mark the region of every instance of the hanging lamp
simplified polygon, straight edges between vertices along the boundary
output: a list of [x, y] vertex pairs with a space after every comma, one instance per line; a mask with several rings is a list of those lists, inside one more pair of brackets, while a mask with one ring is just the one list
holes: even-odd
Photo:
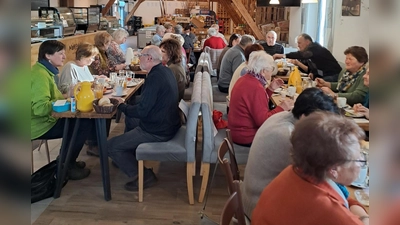
[[270, 5], [275, 4], [280, 4], [279, 0], [270, 0], [269, 4], [272, 4]]
[[303, 5], [304, 4], [311, 3], [318, 3], [318, 0], [302, 0]]

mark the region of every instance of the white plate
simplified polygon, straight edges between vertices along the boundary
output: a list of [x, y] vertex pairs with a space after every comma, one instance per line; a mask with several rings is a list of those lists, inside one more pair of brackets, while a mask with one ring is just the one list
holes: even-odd
[[368, 186], [364, 183], [365, 184], [361, 184], [353, 182], [352, 184], [351, 182], [351, 186], [352, 186], [360, 188], [368, 188]]
[[274, 93], [279, 93], [284, 89], [280, 88], [278, 88], [274, 90]]
[[133, 87], [138, 85], [138, 83], [136, 82], [128, 82], [127, 85], [127, 87]]
[[111, 95], [114, 97], [123, 97], [127, 95], [128, 94], [124, 92], [122, 95], [117, 95], [116, 93]]
[[345, 109], [346, 113], [345, 112], [345, 116], [355, 118], [361, 118], [365, 116], [360, 113], [355, 113], [353, 109]]

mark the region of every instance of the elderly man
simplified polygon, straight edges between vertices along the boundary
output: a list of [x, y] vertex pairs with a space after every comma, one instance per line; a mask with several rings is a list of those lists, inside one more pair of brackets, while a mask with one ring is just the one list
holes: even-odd
[[247, 216], [251, 218], [252, 212], [255, 207], [262, 192], [267, 185], [282, 171], [290, 164], [290, 151], [291, 145], [290, 140], [291, 134], [294, 128], [294, 124], [299, 120], [315, 111], [326, 111], [339, 113], [339, 109], [330, 96], [324, 94], [324, 92], [317, 88], [310, 88], [303, 91], [298, 97], [291, 112], [281, 112], [272, 116], [264, 122], [257, 132], [252, 143], [244, 177], [245, 178], [241, 186], [244, 209]]
[[302, 33], [297, 38], [297, 42], [299, 50], [298, 52], [292, 52], [285, 55], [283, 54], [275, 54], [273, 59], [280, 58], [284, 58], [295, 59], [290, 61], [297, 66], [304, 72], [309, 73], [313, 73], [313, 76], [322, 77], [325, 81], [334, 82], [338, 81], [338, 76], [342, 69], [330, 51], [319, 44], [320, 43], [313, 42], [312, 38], [308, 34]]
[[266, 35], [266, 42], [261, 44], [265, 51], [267, 53], [272, 56], [275, 54], [284, 54], [284, 48], [281, 44], [277, 43], [276, 44], [277, 37], [277, 33], [274, 31], [268, 31]]
[[[153, 45], [145, 47], [141, 52], [140, 57], [140, 67], [144, 70], [149, 71], [141, 95], [140, 101], [134, 105], [120, 104], [117, 108], [125, 114], [125, 133], [108, 140], [108, 152], [114, 163], [127, 175], [134, 180], [125, 184], [125, 189], [129, 191], [138, 191], [138, 185], [137, 179], [138, 169], [138, 163], [136, 157], [136, 149], [141, 143], [154, 142], [162, 142], [167, 141], [173, 138], [181, 125], [180, 120], [178, 105], [176, 101], [178, 97], [178, 89], [175, 77], [170, 69], [162, 65], [162, 53], [159, 47]], [[144, 177], [144, 189], [151, 186], [158, 180], [151, 169], [145, 168]]]
[[245, 61], [244, 50], [246, 47], [255, 43], [255, 39], [253, 36], [249, 35], [243, 35], [239, 44], [229, 49], [224, 56], [221, 62], [220, 75], [219, 74], [218, 86], [219, 90], [224, 93], [228, 93], [229, 90], [229, 86], [233, 75], [236, 69]]
[[162, 39], [165, 33], [165, 29], [166, 30], [164, 26], [162, 25], [157, 25], [156, 28], [156, 34], [152, 37], [151, 44], [154, 45], [159, 46], [162, 41]]

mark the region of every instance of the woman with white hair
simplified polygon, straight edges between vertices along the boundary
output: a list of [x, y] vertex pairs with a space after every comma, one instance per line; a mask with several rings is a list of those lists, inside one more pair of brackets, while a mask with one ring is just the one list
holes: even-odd
[[247, 73], [238, 79], [232, 90], [230, 101], [228, 119], [228, 128], [231, 130], [232, 140], [237, 144], [245, 146], [251, 146], [254, 137], [258, 129], [264, 122], [266, 120], [274, 114], [283, 111], [289, 111], [294, 106], [294, 101], [289, 99], [284, 99], [275, 109], [270, 110], [268, 104], [273, 91], [283, 85], [283, 79], [274, 79], [268, 86], [268, 81], [270, 79], [276, 65], [272, 57], [263, 51], [253, 51], [250, 55], [247, 67], [248, 69]]
[[119, 28], [113, 32], [112, 35], [113, 40], [112, 40], [110, 45], [107, 50], [107, 55], [110, 62], [113, 65], [125, 64], [126, 61], [125, 56], [120, 46], [121, 44], [125, 43], [129, 34], [126, 30], [122, 28]]
[[217, 36], [218, 32], [217, 30], [213, 28], [209, 28], [208, 31], [209, 38], [205, 40], [203, 48], [203, 51], [206, 46], [207, 46], [213, 49], [223, 49], [227, 46], [222, 38]]

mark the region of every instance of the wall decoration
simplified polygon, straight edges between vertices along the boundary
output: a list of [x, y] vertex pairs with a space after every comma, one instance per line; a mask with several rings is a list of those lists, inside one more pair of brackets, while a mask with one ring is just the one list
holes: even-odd
[[343, 0], [342, 3], [342, 16], [360, 16], [361, 0]]

